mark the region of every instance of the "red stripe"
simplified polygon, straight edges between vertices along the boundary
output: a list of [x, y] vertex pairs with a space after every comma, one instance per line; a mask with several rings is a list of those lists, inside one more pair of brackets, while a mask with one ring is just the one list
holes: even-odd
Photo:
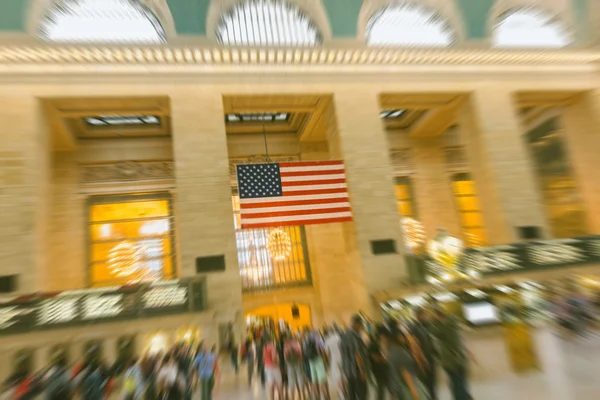
[[348, 197], [341, 197], [343, 198], [323, 199], [304, 200], [294, 201], [286, 201], [267, 203], [240, 203], [240, 208], [243, 209], [264, 208], [271, 207], [279, 207], [292, 206], [307, 205], [324, 204], [343, 203], [349, 201]]
[[242, 219], [245, 220], [260, 218], [270, 218], [284, 216], [292, 216], [305, 215], [322, 214], [342, 212], [347, 212], [351, 211], [351, 207], [337, 207], [339, 208], [323, 209], [316, 209], [302, 210], [286, 211], [272, 212], [249, 214], [242, 214]]
[[291, 172], [287, 172], [281, 171], [280, 174], [281, 177], [308, 176], [319, 176], [328, 175], [345, 174], [345, 169], [337, 169], [335, 170], [310, 170]]
[[314, 180], [298, 181], [286, 182], [282, 182], [282, 186], [301, 186], [318, 185], [335, 184], [339, 184], [346, 183], [346, 180], [343, 178], [339, 179], [333, 179], [316, 181]]
[[316, 195], [326, 194], [343, 193], [347, 193], [347, 188], [337, 188], [333, 189], [310, 190], [296, 191], [287, 191], [283, 190], [283, 197], [290, 196]]
[[316, 166], [323, 166], [338, 165], [342, 165], [343, 161], [338, 160], [334, 160], [332, 161], [309, 161], [293, 162], [289, 162], [279, 163], [280, 167], [295, 167]]
[[256, 224], [242, 224], [242, 229], [251, 229], [273, 227], [303, 225], [321, 224], [343, 222], [348, 222], [352, 221], [352, 217], [344, 217], [342, 218], [321, 219], [307, 220], [301, 220], [281, 222], [264, 223]]

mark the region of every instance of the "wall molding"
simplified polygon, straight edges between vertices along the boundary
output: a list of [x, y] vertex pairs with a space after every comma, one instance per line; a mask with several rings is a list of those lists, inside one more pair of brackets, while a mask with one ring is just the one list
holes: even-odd
[[124, 161], [124, 162], [84, 165], [79, 165], [80, 173], [80, 183], [85, 185], [94, 184], [100, 184], [126, 182], [156, 182], [173, 181], [175, 178], [174, 161]]

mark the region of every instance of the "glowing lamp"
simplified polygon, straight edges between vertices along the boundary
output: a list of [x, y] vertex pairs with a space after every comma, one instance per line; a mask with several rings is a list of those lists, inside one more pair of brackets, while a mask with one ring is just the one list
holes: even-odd
[[292, 246], [290, 236], [283, 230], [279, 228], [274, 228], [269, 234], [267, 241], [267, 247], [270, 255], [274, 260], [278, 261], [282, 261], [286, 259], [290, 255]]

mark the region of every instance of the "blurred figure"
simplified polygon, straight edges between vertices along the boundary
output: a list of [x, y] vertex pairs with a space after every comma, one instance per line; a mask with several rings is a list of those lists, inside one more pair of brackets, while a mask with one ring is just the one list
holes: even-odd
[[254, 373], [255, 366], [256, 360], [256, 348], [253, 342], [248, 338], [245, 343], [242, 349], [242, 359], [247, 365], [247, 371], [248, 385], [251, 386]]
[[268, 392], [270, 400], [274, 400], [276, 392], [278, 395], [279, 399], [283, 399], [282, 380], [279, 357], [276, 344], [272, 337], [264, 340], [266, 343], [263, 350], [264, 367]]
[[265, 343], [263, 336], [262, 335], [256, 336], [256, 346], [255, 351], [256, 349], [257, 367], [257, 371], [260, 377], [262, 387], [265, 387], [266, 376], [265, 375], [264, 353], [264, 349]]
[[212, 400], [212, 394], [215, 382], [216, 366], [217, 361], [216, 358], [216, 354], [211, 351], [208, 351], [202, 346], [198, 348], [198, 352], [193, 364], [200, 383], [201, 393], [201, 400]]
[[81, 388], [82, 398], [88, 400], [100, 400], [104, 399], [106, 383], [106, 380], [103, 374], [100, 363], [94, 362], [88, 366], [87, 371], [81, 372], [85, 374], [82, 383], [82, 390]]
[[238, 348], [237, 344], [236, 344], [234, 339], [232, 338], [229, 343], [228, 347], [229, 347], [230, 356], [232, 365], [234, 368], [236, 376], [237, 375], [239, 371]]
[[385, 400], [389, 385], [388, 379], [389, 375], [388, 367], [388, 363], [383, 353], [381, 343], [385, 340], [380, 336], [386, 332], [386, 328], [382, 326], [378, 326], [375, 332], [371, 337], [368, 350], [371, 368], [371, 371], [375, 380], [376, 388], [376, 400]]
[[325, 346], [327, 350], [329, 359], [329, 374], [330, 382], [336, 390], [340, 400], [344, 400], [344, 395], [345, 393], [342, 366], [341, 341], [341, 335], [340, 330], [337, 326], [333, 326], [329, 333], [328, 337], [325, 340]]
[[134, 358], [129, 361], [129, 365], [126, 370], [123, 377], [123, 381], [121, 395], [123, 400], [141, 400], [143, 396], [144, 390], [144, 381], [141, 369], [137, 362], [137, 359]]
[[421, 381], [427, 390], [430, 400], [437, 400], [437, 366], [435, 345], [434, 340], [431, 334], [432, 328], [431, 319], [426, 309], [420, 307], [416, 312], [416, 320], [410, 329], [425, 359], [426, 364], [424, 369], [420, 370], [419, 376]]
[[469, 355], [464, 345], [458, 321], [453, 317], [446, 314], [443, 310], [438, 308], [434, 311], [435, 313], [436, 322], [433, 326], [433, 332], [439, 347], [439, 359], [442, 366], [446, 372], [452, 395], [454, 400], [473, 400], [469, 390], [468, 377]]
[[[45, 381], [45, 400], [69, 400], [73, 398], [73, 390], [71, 380], [71, 375], [67, 368], [66, 362], [62, 360], [53, 365], [47, 373], [44, 379]], [[96, 399], [90, 398], [90, 400], [94, 400]]]
[[367, 394], [368, 355], [366, 346], [361, 336], [364, 329], [362, 319], [358, 314], [352, 318], [350, 330], [343, 336], [341, 345], [342, 361], [342, 365], [347, 384], [347, 400], [367, 400]]
[[326, 351], [323, 341], [318, 332], [311, 332], [305, 345], [304, 356], [309, 362], [312, 387], [312, 393], [317, 398], [321, 398], [321, 396], [327, 399], [329, 398], [329, 390], [327, 380], [327, 374], [325, 361]]
[[303, 399], [304, 374], [302, 348], [297, 337], [290, 335], [286, 340], [284, 346], [284, 355], [287, 368], [288, 381], [290, 396], [292, 400], [295, 398], [295, 393], [298, 392], [299, 399]]

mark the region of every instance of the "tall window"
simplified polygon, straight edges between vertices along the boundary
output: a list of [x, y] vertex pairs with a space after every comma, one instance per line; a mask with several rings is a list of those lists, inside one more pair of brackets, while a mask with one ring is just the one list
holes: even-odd
[[465, 173], [459, 173], [452, 176], [452, 187], [455, 200], [459, 212], [465, 243], [468, 247], [477, 247], [484, 246], [487, 242], [482, 213], [474, 182], [469, 174]]
[[153, 44], [165, 42], [166, 38], [164, 30], [155, 15], [143, 5], [140, 0], [62, 0], [56, 2], [42, 21], [39, 30], [39, 34], [42, 39], [52, 42], [67, 43], [116, 43], [120, 44], [131, 43]]
[[407, 217], [411, 218], [416, 219], [417, 215], [416, 207], [414, 198], [412, 183], [409, 177], [395, 177], [395, 193], [399, 214], [403, 217]]
[[493, 30], [493, 44], [498, 47], [529, 48], [559, 48], [567, 46], [573, 42], [572, 36], [562, 22], [556, 19], [549, 13], [541, 9], [531, 7], [517, 8], [508, 11], [499, 17]]
[[303, 11], [283, 0], [249, 0], [239, 4], [222, 17], [216, 32], [218, 42], [225, 45], [242, 46], [315, 46], [320, 44], [322, 40], [321, 35], [313, 21]]
[[157, 195], [101, 197], [92, 197], [88, 208], [89, 222], [89, 278], [91, 286], [102, 286], [119, 285], [141, 281], [151, 281], [163, 279], [171, 279], [175, 277], [174, 258], [174, 237], [171, 201], [169, 194], [155, 194]]
[[451, 45], [456, 39], [455, 34], [445, 19], [433, 11], [416, 4], [407, 3], [398, 5], [390, 5], [379, 10], [369, 20], [366, 31], [366, 38], [368, 45], [377, 46], [433, 47], [445, 47]]
[[253, 229], [241, 229], [241, 222], [239, 196], [233, 195], [234, 222], [236, 230], [236, 240], [243, 291], [253, 291], [281, 287], [308, 285], [312, 282], [309, 265], [304, 226], [289, 226], [277, 228]]
[[552, 234], [554, 238], [566, 238], [588, 235], [587, 221], [586, 216], [572, 172], [568, 155], [562, 140], [562, 132], [558, 118], [553, 118], [528, 132], [527, 137], [530, 149], [536, 169], [537, 176], [545, 205]]

